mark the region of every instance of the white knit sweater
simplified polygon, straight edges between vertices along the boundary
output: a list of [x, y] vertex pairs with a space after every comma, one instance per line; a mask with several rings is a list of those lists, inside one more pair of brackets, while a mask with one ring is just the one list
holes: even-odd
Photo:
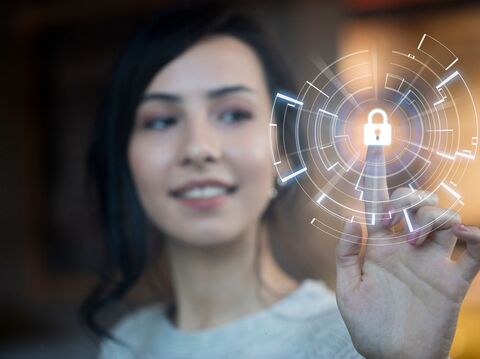
[[191, 332], [179, 331], [168, 319], [164, 307], [160, 305], [148, 306], [124, 318], [113, 330], [113, 334], [128, 345], [123, 346], [109, 340], [102, 343], [100, 351], [100, 359], [151, 358], [305, 358], [361, 358], [352, 345], [351, 339], [338, 310], [334, 294], [322, 282], [306, 280], [292, 293], [270, 307], [230, 323], [206, 330]]

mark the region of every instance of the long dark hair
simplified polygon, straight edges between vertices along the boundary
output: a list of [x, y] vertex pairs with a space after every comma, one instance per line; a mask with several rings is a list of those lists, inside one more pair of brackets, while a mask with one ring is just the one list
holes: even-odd
[[[292, 93], [295, 85], [279, 51], [273, 46], [270, 38], [262, 27], [248, 16], [214, 4], [205, 4], [179, 6], [156, 15], [134, 36], [116, 66], [96, 123], [88, 159], [88, 169], [95, 186], [106, 252], [105, 262], [100, 268], [97, 283], [82, 305], [80, 313], [88, 327], [101, 337], [111, 337], [109, 333], [97, 320], [97, 314], [108, 305], [123, 298], [145, 271], [147, 258], [147, 239], [146, 232], [147, 222], [137, 194], [127, 162], [127, 148], [136, 108], [147, 85], [158, 71], [193, 45], [205, 37], [219, 35], [230, 35], [246, 43], [254, 50], [261, 62], [268, 87], [272, 95], [281, 90]], [[273, 220], [281, 202], [289, 197], [292, 187], [278, 187], [278, 195], [269, 205], [263, 218]], [[277, 132], [294, 132], [290, 127]]]

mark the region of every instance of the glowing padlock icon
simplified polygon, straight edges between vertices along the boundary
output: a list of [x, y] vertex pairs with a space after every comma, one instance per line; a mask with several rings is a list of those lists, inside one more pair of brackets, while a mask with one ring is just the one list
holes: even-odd
[[[367, 124], [364, 125], [364, 145], [371, 145], [386, 146], [391, 144], [391, 126], [388, 122], [388, 117], [385, 111], [379, 108], [375, 108], [369, 112]], [[373, 123], [373, 118], [375, 115], [379, 115], [382, 117], [383, 123]]]

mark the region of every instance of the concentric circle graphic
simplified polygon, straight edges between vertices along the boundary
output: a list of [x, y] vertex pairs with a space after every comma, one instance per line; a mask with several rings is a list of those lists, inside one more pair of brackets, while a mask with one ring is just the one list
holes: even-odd
[[[328, 225], [327, 217], [332, 216], [343, 221], [372, 225], [379, 221], [387, 221], [394, 216], [401, 216], [404, 228], [388, 238], [376, 238], [367, 244], [380, 245], [404, 243], [407, 233], [433, 225], [429, 223], [420, 226], [414, 222], [412, 213], [430, 196], [441, 194], [448, 197], [448, 203], [442, 203], [445, 213], [434, 222], [438, 225], [449, 219], [449, 209], [458, 210], [465, 204], [458, 187], [470, 161], [475, 160], [478, 144], [478, 118], [472, 95], [458, 67], [459, 59], [443, 44], [425, 33], [419, 41], [417, 48], [409, 52], [391, 51], [380, 64], [375, 52], [366, 50], [349, 54], [324, 67], [316, 77], [306, 82], [296, 97], [286, 93], [277, 93], [273, 105], [270, 126], [272, 156], [281, 184], [296, 182], [320, 211], [310, 224], [339, 239], [341, 231]], [[367, 176], [384, 176], [388, 185], [388, 192], [398, 194], [385, 200], [377, 200], [375, 196], [364, 197], [365, 191], [382, 190], [365, 188]], [[367, 163], [366, 156], [368, 143], [383, 148], [385, 160], [377, 174], [366, 173], [365, 168], [375, 164]], [[376, 213], [367, 211], [369, 200], [383, 210]], [[407, 205], [400, 206], [406, 196], [410, 199]]]

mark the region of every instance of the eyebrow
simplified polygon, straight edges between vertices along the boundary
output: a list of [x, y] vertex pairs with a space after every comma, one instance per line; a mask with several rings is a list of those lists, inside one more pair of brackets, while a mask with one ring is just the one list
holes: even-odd
[[213, 90], [208, 92], [208, 98], [212, 99], [228, 95], [232, 93], [243, 92], [248, 92], [252, 93], [254, 91], [253, 90], [245, 86], [241, 85], [236, 85], [234, 86], [228, 86]]
[[[252, 94], [253, 90], [245, 86], [241, 85], [236, 85], [232, 86], [227, 86], [212, 90], [207, 93], [207, 98], [213, 99], [225, 96], [233, 93], [242, 92], [248, 92]], [[181, 102], [182, 100], [181, 96], [173, 94], [168, 93], [156, 92], [152, 92], [142, 95], [141, 102], [152, 100], [157, 100], [169, 102]]]

